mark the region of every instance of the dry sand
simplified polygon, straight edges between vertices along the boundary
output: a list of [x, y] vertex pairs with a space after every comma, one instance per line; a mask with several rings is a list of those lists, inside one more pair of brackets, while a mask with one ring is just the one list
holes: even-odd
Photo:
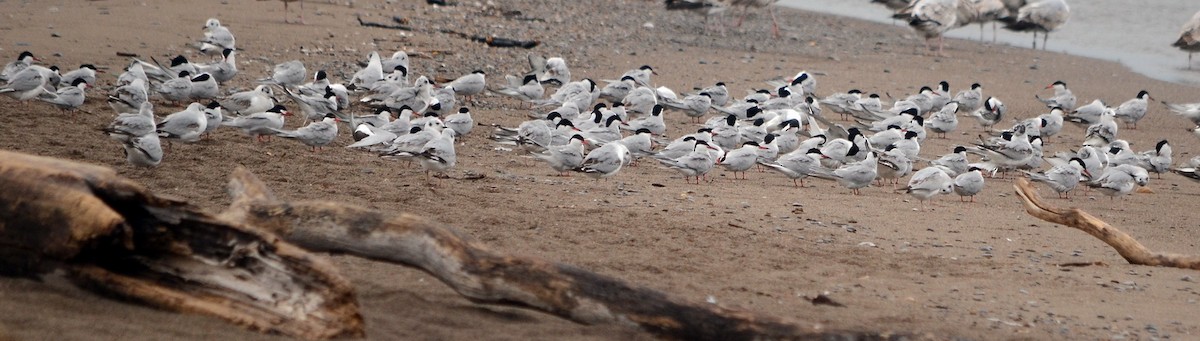
[[[0, 148], [107, 165], [161, 193], [177, 195], [216, 211], [229, 203], [222, 186], [234, 165], [247, 165], [283, 198], [325, 198], [389, 210], [414, 212], [454, 225], [500, 250], [573, 264], [699, 302], [711, 298], [720, 304], [834, 328], [917, 331], [948, 339], [1195, 339], [1199, 337], [1196, 271], [1127, 265], [1114, 251], [1080, 231], [1044, 223], [1023, 214], [1007, 180], [991, 180], [975, 205], [944, 198], [929, 212], [917, 212], [918, 202], [885, 188], [870, 187], [859, 197], [829, 181], [798, 189], [779, 174], [751, 172], [749, 180], [731, 181], [732, 176], [717, 169], [712, 184], [686, 185], [680, 175], [647, 162], [606, 181], [555, 177], [550, 169], [519, 154], [495, 150], [484, 126], [460, 141], [456, 179], [468, 172], [486, 175], [482, 180], [448, 179], [440, 188], [428, 188], [419, 169], [335, 146], [315, 155], [291, 140], [257, 144], [230, 129], [194, 145], [176, 144], [158, 169], [142, 170], [126, 166], [119, 146], [96, 131], [115, 116], [102, 99], [125, 61], [117, 51], [161, 58], [190, 51], [207, 17], [219, 17], [239, 38], [241, 72], [232, 85], [245, 89], [277, 63], [295, 58], [342, 81], [371, 50], [415, 52], [413, 75], [452, 77], [483, 68], [494, 86], [504, 73], [523, 73], [526, 50], [492, 48], [435, 31], [449, 28], [471, 33], [543, 41], [533, 52], [567, 58], [575, 78], [614, 79], [626, 70], [650, 63], [659, 73], [653, 82], [682, 91], [724, 80], [736, 95], [802, 69], [817, 72], [822, 95], [854, 88], [898, 97], [947, 79], [956, 91], [975, 81], [1006, 102], [1013, 117], [1025, 118], [1046, 112], [1032, 97], [1054, 80], [1067, 80], [1083, 104], [1098, 97], [1115, 106], [1145, 88], [1157, 99], [1192, 103], [1196, 88], [1146, 79], [1117, 64], [1054, 53], [950, 39], [945, 58], [927, 57], [906, 27], [875, 24], [784, 9], [777, 11], [786, 37], [771, 40], [767, 16], [758, 12], [725, 36], [702, 34], [697, 16], [663, 11], [658, 1], [498, 1], [500, 8], [481, 7], [474, 1], [440, 9], [415, 0], [305, 3], [307, 26], [283, 24], [279, 1], [170, 2], [110, 1], [8, 1], [0, 1], [0, 55], [6, 61], [26, 49], [48, 64], [72, 68], [85, 61], [109, 68], [100, 90], [91, 90], [84, 112], [60, 112], [45, 105], [0, 98]], [[620, 326], [585, 326], [536, 312], [471, 304], [422, 271], [335, 255], [333, 260], [356, 286], [371, 339], [649, 339], [650, 335]], [[0, 277], [0, 339], [271, 339], [212, 318], [168, 312], [103, 298], [50, 275], [44, 282]], [[1153, 249], [1196, 254], [1198, 233], [1189, 219], [1200, 185], [1168, 174], [1149, 183], [1152, 192], [1115, 200], [1082, 193], [1058, 205], [1081, 207], [1127, 231]], [[1174, 142], [1177, 161], [1192, 157], [1194, 138], [1183, 130], [1189, 123], [1155, 104], [1139, 129], [1120, 131], [1140, 151], [1164, 137]], [[473, 109], [480, 124], [516, 125], [527, 113], [508, 100], [486, 96]], [[927, 140], [921, 155], [932, 157], [975, 139], [979, 126], [966, 119], [949, 140]], [[394, 15], [408, 19], [417, 32], [358, 27], [354, 16], [382, 23]], [[1066, 150], [1082, 141], [1082, 129], [1070, 126], [1046, 150]], [[667, 114], [672, 136], [694, 129], [681, 114]], [[825, 293], [846, 307], [813, 306], [804, 297]], [[1067, 262], [1105, 262], [1103, 266], [1059, 267]], [[529, 21], [497, 16], [514, 9]], [[159, 107], [160, 116], [179, 109]], [[335, 144], [349, 144], [345, 133]]]

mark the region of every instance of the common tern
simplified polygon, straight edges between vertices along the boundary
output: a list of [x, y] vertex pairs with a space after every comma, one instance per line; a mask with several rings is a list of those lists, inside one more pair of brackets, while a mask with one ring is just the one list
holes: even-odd
[[1035, 97], [1036, 98], [1050, 108], [1058, 107], [1064, 110], [1070, 110], [1074, 109], [1077, 101], [1076, 97], [1067, 86], [1065, 82], [1061, 81], [1057, 81], [1045, 87], [1048, 89], [1054, 89], [1054, 96], [1047, 98], [1042, 98], [1036, 94]]
[[38, 61], [30, 51], [22, 51], [15, 60], [6, 64], [2, 70], [0, 70], [0, 81], [10, 82], [17, 73], [32, 65], [36, 61]]
[[693, 118], [693, 121], [698, 122], [700, 118], [704, 116], [711, 106], [711, 97], [706, 93], [703, 92], [696, 95], [691, 95], [686, 97], [680, 101], [662, 101], [661, 104], [681, 111], [689, 117]]
[[539, 100], [544, 96], [545, 90], [541, 83], [537, 79], [535, 75], [527, 75], [522, 78], [510, 75], [506, 75], [507, 86], [492, 91], [500, 94], [514, 98], [524, 103], [532, 104], [532, 102]]
[[844, 120], [848, 114], [850, 115], [849, 111], [853, 108], [856, 102], [862, 98], [862, 92], [857, 89], [852, 89], [845, 93], [837, 93], [826, 97], [820, 100], [820, 102], [830, 108], [830, 110], [841, 115]]
[[473, 99], [473, 96], [480, 94], [486, 89], [486, 75], [484, 71], [480, 70], [475, 70], [469, 74], [461, 76], [457, 78], [445, 85], [446, 88], [453, 89], [454, 93], [468, 100]]
[[122, 142], [123, 149], [127, 160], [132, 166], [149, 168], [157, 166], [161, 163], [163, 156], [163, 152], [159, 136], [155, 133], [138, 136], [134, 136]]
[[945, 139], [947, 134], [957, 129], [958, 125], [958, 117], [957, 112], [960, 105], [958, 102], [950, 102], [937, 112], [930, 117], [927, 127], [935, 133], [940, 135], [941, 139]]
[[241, 130], [244, 134], [262, 141], [264, 136], [268, 137], [274, 135], [274, 131], [283, 128], [285, 121], [285, 116], [291, 115], [283, 105], [277, 105], [265, 111], [237, 117], [226, 117], [222, 123], [223, 126], [229, 126]]
[[408, 54], [404, 51], [396, 51], [387, 60], [381, 60], [381, 67], [384, 72], [392, 72], [398, 68], [396, 67], [402, 67], [406, 75], [410, 67], [410, 59]]
[[717, 164], [734, 173], [734, 179], [737, 179], [737, 173], [742, 172], [742, 179], [746, 179], [746, 171], [753, 167], [757, 163], [758, 155], [758, 151], [763, 148], [756, 142], [751, 141], [744, 143], [742, 147], [730, 150], [718, 159]]
[[574, 170], [596, 179], [607, 178], [612, 176], [619, 172], [624, 165], [629, 164], [632, 160], [632, 155], [629, 149], [623, 144], [618, 142], [613, 142], [594, 149], [587, 154], [579, 167]]
[[330, 87], [326, 87], [325, 93], [322, 95], [314, 96], [298, 94], [293, 92], [286, 87], [281, 87], [289, 97], [299, 106], [305, 118], [311, 121], [318, 121], [322, 120], [329, 115], [335, 115], [339, 112], [339, 108], [337, 104], [336, 96]]
[[211, 74], [215, 81], [221, 85], [233, 79], [239, 71], [238, 71], [236, 59], [236, 51], [232, 49], [221, 50], [222, 60], [209, 64], [196, 64], [197, 73], [198, 72]]
[[713, 168], [715, 159], [711, 151], [716, 150], [705, 141], [701, 140], [696, 140], [691, 152], [683, 156], [676, 158], [665, 158], [661, 154], [655, 155], [656, 159], [666, 166], [679, 172], [685, 176], [685, 182], [690, 182], [690, 178], [695, 178], [698, 184], [700, 181], [700, 177], [705, 176]]
[[160, 85], [154, 90], [167, 101], [176, 102], [184, 101], [189, 99], [191, 94], [192, 74], [187, 71], [181, 71], [177, 77], [158, 84]]
[[423, 168], [428, 176], [433, 172], [443, 174], [456, 165], [455, 132], [450, 129], [444, 129], [439, 136], [427, 142], [423, 147], [421, 152], [416, 155], [422, 168]]
[[[384, 76], [384, 70], [381, 58], [377, 51], [372, 51], [369, 56], [367, 65], [355, 73], [349, 82], [353, 88], [360, 88], [369, 89], [377, 82], [383, 80]], [[385, 69], [390, 72], [394, 69]]]
[[54, 105], [60, 109], [67, 110], [76, 109], [84, 103], [85, 99], [85, 89], [90, 86], [83, 78], [76, 78], [70, 86], [61, 87], [55, 92], [43, 92], [38, 95], [37, 99]]
[[714, 106], [725, 106], [731, 98], [725, 83], [723, 82], [717, 82], [712, 86], [706, 87], [699, 92], [704, 92], [709, 94], [711, 99], [711, 104]]
[[1146, 170], [1134, 165], [1119, 165], [1117, 166], [1105, 168], [1104, 172], [1097, 178], [1087, 184], [1089, 186], [1112, 198], [1125, 195], [1132, 193], [1136, 186], [1145, 186], [1148, 181], [1148, 174]]
[[96, 74], [100, 71], [92, 64], [82, 64], [78, 69], [70, 71], [62, 75], [58, 85], [67, 86], [67, 85], [74, 86], [77, 79], [81, 79], [86, 83], [90, 85], [96, 84]]
[[803, 180], [812, 175], [815, 169], [821, 167], [820, 160], [823, 157], [819, 149], [811, 148], [805, 151], [798, 150], [781, 156], [774, 162], [760, 162], [760, 164], [783, 174], [793, 180], [794, 186], [803, 187]]
[[185, 99], [192, 100], [215, 99], [219, 94], [219, 86], [216, 80], [208, 73], [202, 73], [190, 78], [190, 84], [188, 87], [188, 95]]
[[1131, 124], [1133, 129], [1137, 129], [1137, 122], [1144, 118], [1147, 113], [1148, 107], [1148, 100], [1153, 99], [1147, 91], [1143, 90], [1138, 93], [1136, 97], [1125, 102], [1118, 106], [1115, 110], [1116, 117], [1126, 123], [1128, 128]]
[[657, 73], [651, 66], [647, 65], [642, 65], [636, 69], [630, 70], [624, 73], [621, 78], [630, 77], [634, 80], [637, 85], [644, 86], [651, 86], [651, 82], [650, 79], [652, 75], [656, 75]]
[[1200, 103], [1173, 104], [1163, 101], [1162, 103], [1171, 111], [1176, 114], [1187, 119], [1196, 125], [1200, 125]]
[[214, 101], [210, 101], [210, 103], [205, 106], [204, 113], [206, 120], [206, 126], [203, 133], [207, 136], [213, 131], [219, 128], [224, 120], [224, 114], [218, 102]]
[[7, 84], [0, 88], [0, 93], [21, 101], [30, 100], [47, 91], [45, 87], [47, 80], [44, 74], [32, 67], [27, 67], [12, 75], [8, 80]]
[[534, 158], [545, 162], [560, 175], [565, 175], [565, 171], [577, 169], [582, 163], [585, 156], [584, 152], [585, 142], [583, 136], [578, 134], [573, 134], [567, 144], [552, 146], [547, 146], [544, 150], [537, 152], [530, 152]]
[[600, 90], [600, 98], [608, 100], [612, 102], [621, 102], [634, 89], [639, 86], [638, 85], [632, 76], [624, 76], [620, 80], [610, 81]]
[[975, 111], [970, 113], [970, 116], [975, 118], [985, 130], [990, 132], [992, 127], [997, 123], [1000, 122], [1007, 110], [1005, 105], [998, 99], [994, 97], [989, 97], [984, 103], [983, 107]]
[[1043, 123], [1043, 125], [1040, 129], [1040, 135], [1043, 139], [1055, 136], [1061, 131], [1065, 120], [1064, 111], [1062, 108], [1052, 108], [1050, 113], [1043, 114], [1038, 117]]
[[958, 103], [959, 110], [966, 112], [974, 112], [983, 106], [983, 102], [986, 98], [983, 95], [983, 87], [978, 83], [973, 83], [969, 89], [961, 90], [953, 97], [952, 101]]
[[1095, 99], [1095, 100], [1086, 105], [1080, 106], [1071, 111], [1069, 115], [1064, 116], [1065, 119], [1070, 122], [1082, 125], [1084, 127], [1099, 122], [1102, 115], [1109, 109], [1105, 103], [1099, 99]]
[[112, 139], [124, 142], [128, 141], [133, 138], [147, 135], [156, 134], [156, 126], [152, 103], [145, 102], [140, 105], [138, 112], [126, 113], [120, 113], [103, 131]]
[[967, 148], [961, 146], [956, 146], [951, 153], [944, 154], [937, 159], [928, 161], [933, 166], [941, 167], [947, 171], [947, 173], [953, 176], [964, 173], [969, 170], [969, 162], [966, 155]]
[[663, 116], [664, 107], [660, 105], [655, 105], [648, 116], [630, 121], [621, 128], [623, 128], [636, 131], [644, 128], [654, 135], [664, 135], [666, 132], [666, 125]]
[[303, 63], [297, 59], [275, 65], [271, 78], [261, 79], [260, 82], [270, 83], [280, 85], [286, 88], [293, 88], [300, 85], [306, 80], [308, 72]]
[[1084, 167], [1084, 161], [1079, 158], [1072, 158], [1065, 164], [1056, 165], [1049, 170], [1039, 173], [1027, 171], [1023, 171], [1032, 181], [1044, 183], [1058, 194], [1059, 198], [1070, 198], [1069, 194], [1080, 182], [1082, 177], [1086, 177], [1090, 178], [1091, 174], [1086, 171]]
[[1155, 149], [1146, 151], [1139, 154], [1139, 166], [1150, 172], [1156, 173], [1160, 179], [1162, 174], [1169, 171], [1172, 164], [1172, 149], [1167, 140], [1161, 140], [1155, 145]]
[[975, 202], [975, 196], [983, 190], [985, 186], [985, 181], [980, 168], [969, 168], [967, 172], [955, 176], [953, 182], [953, 188], [955, 193], [960, 196], [960, 201], [963, 201], [963, 197], [971, 197], [970, 202]]
[[470, 113], [470, 109], [466, 107], [461, 107], [456, 114], [449, 115], [443, 120], [446, 127], [452, 130], [455, 134], [455, 136], [463, 136], [469, 134], [475, 126], [475, 122]]
[[822, 168], [815, 168], [813, 176], [824, 179], [836, 180], [842, 186], [851, 190], [851, 193], [855, 195], [861, 195], [860, 189], [868, 186], [877, 178], [877, 158], [874, 152], [867, 152], [865, 157], [860, 161], [846, 164], [832, 171]]
[[332, 113], [326, 115], [322, 120], [312, 122], [307, 125], [296, 130], [288, 131], [277, 129], [271, 129], [276, 135], [284, 138], [293, 139], [311, 147], [314, 152], [319, 148], [329, 144], [337, 137], [338, 128], [336, 123], [338, 120]]
[[879, 156], [877, 163], [877, 179], [883, 182], [887, 182], [893, 184], [893, 190], [899, 182], [899, 179], [906, 176], [913, 171], [913, 160], [906, 156], [904, 152], [896, 149], [895, 145], [888, 145], [885, 149]]

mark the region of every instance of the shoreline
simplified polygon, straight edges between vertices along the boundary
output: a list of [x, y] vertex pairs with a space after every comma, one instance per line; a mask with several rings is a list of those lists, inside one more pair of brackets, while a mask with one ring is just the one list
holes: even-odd
[[[616, 0], [547, 3], [533, 0], [504, 1], [501, 7], [431, 7], [423, 1], [355, 1], [355, 6], [309, 3], [304, 26], [282, 24], [282, 7], [278, 1], [229, 2], [200, 11], [185, 4], [111, 0], [106, 2], [13, 4], [13, 17], [0, 41], [0, 57], [8, 59], [26, 48], [67, 69], [87, 61], [109, 68], [102, 87], [90, 91], [84, 113], [62, 113], [46, 105], [0, 99], [0, 148], [105, 165], [159, 193], [177, 196], [214, 211], [230, 204], [223, 190], [229, 170], [245, 164], [283, 199], [323, 198], [388, 210], [413, 212], [452, 225], [496, 249], [575, 265], [697, 302], [711, 298], [722, 305], [835, 329], [903, 331], [972, 339], [1105, 339], [1114, 336], [1187, 338], [1200, 333], [1200, 322], [1185, 319], [1200, 298], [1193, 271], [1127, 265], [1112, 249], [1078, 231], [1041, 222], [1025, 215], [1006, 180], [990, 180], [977, 205], [966, 205], [944, 196], [932, 212], [920, 212], [914, 199], [874, 185], [855, 197], [834, 183], [816, 180], [804, 189], [778, 174], [751, 172], [749, 180], [732, 181], [731, 173], [714, 169], [715, 184], [685, 185], [680, 175], [650, 163], [625, 169], [608, 181], [554, 176], [549, 168], [517, 153], [498, 150], [485, 136], [491, 124], [516, 126], [528, 113], [506, 98], [484, 96], [471, 111], [481, 125], [459, 142], [456, 178], [467, 172], [487, 175], [475, 181], [449, 179], [437, 190], [425, 186], [421, 169], [340, 148], [352, 141], [345, 133], [325, 152], [315, 154], [291, 140], [257, 145], [234, 130], [217, 130], [212, 139], [193, 144], [177, 143], [157, 170], [130, 169], [116, 143], [95, 132], [115, 116], [102, 99], [125, 60], [117, 51], [153, 56], [193, 53], [184, 45], [198, 38], [205, 18], [218, 17], [238, 35], [240, 72], [231, 87], [248, 88], [277, 62], [299, 58], [311, 69], [328, 68], [335, 79], [344, 81], [370, 50], [421, 52], [412, 59], [414, 76], [452, 77], [482, 68], [494, 86], [507, 74], [523, 72], [528, 51], [566, 58], [575, 78], [614, 79], [627, 70], [649, 63], [658, 73], [652, 81], [681, 93], [722, 81], [739, 97], [750, 89], [767, 87], [763, 81], [808, 70], [818, 74], [817, 90], [822, 96], [854, 88], [899, 98], [945, 79], [955, 92], [976, 81], [1005, 102], [1013, 118], [1028, 118], [1048, 111], [1032, 98], [1055, 80], [1066, 80], [1082, 105], [1098, 97], [1115, 106], [1144, 88], [1161, 101], [1191, 102], [1196, 88], [1149, 79], [1115, 62], [959, 40], [947, 47], [948, 59], [920, 56], [921, 42], [872, 22], [779, 8], [784, 39], [770, 39], [770, 19], [760, 10], [724, 37], [698, 35], [699, 16], [662, 10], [660, 1]], [[421, 271], [342, 256], [328, 256], [357, 289], [369, 339], [651, 339], [649, 335], [624, 326], [584, 326], [528, 310], [472, 304]], [[0, 277], [0, 326], [0, 339], [278, 339], [203, 316], [172, 313], [109, 299], [74, 287], [57, 275], [44, 282]], [[1113, 201], [1094, 195], [1055, 204], [1082, 208], [1125, 230], [1153, 249], [1188, 253], [1200, 237], [1186, 213], [1200, 190], [1194, 182], [1169, 174], [1151, 181], [1152, 192]], [[1120, 131], [1141, 152], [1165, 136], [1173, 142], [1177, 163], [1200, 152], [1182, 120], [1155, 103], [1137, 130]], [[435, 31], [451, 27], [472, 34], [541, 40], [534, 50], [492, 48]], [[977, 123], [964, 118], [950, 140], [927, 139], [920, 156], [930, 158], [977, 139]], [[409, 19], [413, 32], [358, 27], [357, 17], [385, 23], [394, 15]], [[1046, 149], [1064, 151], [1081, 141], [1082, 129], [1070, 125]], [[671, 137], [695, 130], [681, 113], [666, 115]], [[847, 307], [814, 306], [805, 297], [825, 293]], [[1059, 263], [1101, 261], [1107, 265], [1064, 269]], [[534, 20], [514, 20], [497, 13], [514, 10]], [[180, 109], [164, 106], [158, 116]]]

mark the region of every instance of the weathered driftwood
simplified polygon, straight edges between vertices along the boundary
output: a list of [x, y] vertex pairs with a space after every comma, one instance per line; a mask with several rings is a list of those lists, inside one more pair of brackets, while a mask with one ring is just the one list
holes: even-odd
[[282, 202], [277, 200], [264, 184], [248, 171], [238, 168], [231, 177], [229, 190], [235, 201], [222, 217], [264, 228], [276, 233], [282, 238], [310, 250], [346, 254], [418, 268], [439, 279], [465, 297], [477, 303], [501, 304], [532, 308], [585, 324], [617, 323], [633, 325], [663, 338], [694, 340], [805, 339], [824, 339], [829, 337], [852, 340], [901, 339], [908, 336], [862, 332], [825, 332], [779, 319], [710, 304], [682, 302], [663, 293], [568, 265], [501, 254], [464, 234], [411, 214], [382, 212], [333, 202], [317, 201]]
[[1014, 184], [1017, 193], [1023, 203], [1028, 214], [1045, 221], [1075, 228], [1083, 231], [1099, 239], [1115, 249], [1125, 260], [1132, 264], [1183, 268], [1200, 270], [1200, 256], [1152, 252], [1132, 237], [1101, 220], [1077, 208], [1062, 209], [1054, 207], [1045, 202], [1036, 192], [1035, 188], [1024, 178], [1019, 178]]
[[151, 193], [139, 185], [121, 177], [108, 168], [10, 152], [0, 151], [0, 275], [38, 276], [54, 269], [62, 269], [74, 280], [84, 286], [172, 310], [212, 315], [252, 329], [311, 339], [363, 335], [363, 323], [349, 282], [340, 277], [328, 262], [263, 231], [218, 219], [184, 202]]

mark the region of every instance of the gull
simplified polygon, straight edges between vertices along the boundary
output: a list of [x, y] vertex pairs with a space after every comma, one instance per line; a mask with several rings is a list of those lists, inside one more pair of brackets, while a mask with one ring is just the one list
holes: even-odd
[[1090, 178], [1091, 174], [1086, 171], [1084, 167], [1084, 161], [1077, 157], [1073, 157], [1065, 164], [1060, 164], [1055, 166], [1049, 170], [1039, 173], [1027, 171], [1023, 171], [1032, 181], [1044, 183], [1058, 194], [1059, 198], [1070, 198], [1069, 194], [1079, 183], [1082, 177], [1086, 177]]
[[226, 49], [221, 51], [222, 58], [220, 61], [210, 64], [198, 64], [195, 66], [198, 72], [211, 74], [217, 83], [225, 83], [232, 79], [238, 72], [236, 60], [236, 51], [232, 49]]
[[303, 63], [298, 60], [294, 60], [282, 63], [274, 65], [272, 76], [267, 79], [258, 80], [263, 83], [277, 84], [286, 87], [295, 87], [303, 83], [306, 79], [308, 73]]
[[586, 142], [581, 134], [573, 134], [565, 145], [548, 146], [544, 150], [537, 152], [529, 152], [533, 157], [546, 163], [553, 169], [559, 173], [559, 176], [564, 176], [566, 171], [576, 169], [581, 165], [585, 156], [584, 151]]
[[1146, 170], [1134, 165], [1120, 165], [1106, 168], [1100, 176], [1087, 184], [1089, 186], [1112, 198], [1129, 194], [1134, 190], [1136, 186], [1145, 186], [1148, 181], [1148, 174]]
[[[707, 33], [709, 24], [708, 17], [719, 15], [728, 10], [729, 4], [727, 0], [666, 0], [665, 4], [667, 10], [687, 10], [704, 15], [703, 33]], [[717, 23], [720, 28], [721, 35], [725, 36], [725, 24], [719, 19]]]
[[1200, 125], [1200, 103], [1173, 104], [1165, 101], [1161, 101], [1169, 110], [1178, 115], [1187, 119], [1196, 125]]
[[0, 93], [21, 101], [29, 100], [34, 98], [46, 91], [45, 87], [47, 80], [44, 74], [32, 67], [27, 67], [12, 75], [5, 86], [0, 87]]
[[476, 70], [468, 74], [455, 79], [445, 86], [447, 88], [453, 89], [455, 94], [462, 96], [466, 99], [470, 100], [475, 95], [482, 93], [486, 89], [485, 72], [481, 70]]
[[201, 41], [200, 51], [206, 54], [211, 51], [236, 50], [236, 39], [228, 28], [224, 26], [215, 18], [211, 18], [206, 21], [204, 28], [204, 40]]
[[996, 26], [995, 21], [1001, 18], [1011, 16], [1011, 12], [1008, 9], [1003, 0], [967, 0], [959, 2], [958, 25], [963, 26], [973, 23], [978, 23], [980, 27], [980, 41], [984, 41], [984, 25], [989, 22], [993, 22], [993, 38], [992, 42], [996, 43]]
[[656, 154], [654, 157], [664, 165], [679, 172], [685, 176], [685, 182], [690, 182], [690, 178], [695, 178], [699, 184], [701, 176], [705, 176], [714, 167], [714, 156], [710, 151], [716, 150], [705, 141], [697, 139], [694, 144], [691, 152], [678, 158], [668, 158], [661, 154]]
[[409, 67], [409, 61], [410, 59], [408, 55], [405, 51], [396, 51], [387, 60], [381, 60], [381, 69], [385, 72], [390, 72], [400, 69], [404, 70], [404, 74], [407, 75]]
[[134, 136], [126, 140], [122, 141], [123, 150], [125, 154], [127, 162], [134, 166], [148, 168], [157, 166], [161, 163], [163, 156], [163, 152], [158, 134], [153, 133], [139, 136]]
[[1002, 18], [1006, 23], [1006, 29], [1020, 32], [1033, 31], [1033, 49], [1036, 49], [1036, 38], [1038, 32], [1043, 32], [1043, 50], [1045, 50], [1049, 32], [1054, 30], [1068, 21], [1070, 17], [1070, 10], [1065, 0], [1039, 0], [1031, 1], [1018, 9], [1016, 17]]
[[900, 189], [919, 200], [924, 209], [927, 201], [930, 200], [935, 196], [941, 194], [951, 194], [954, 190], [954, 180], [943, 169], [936, 167], [928, 167], [920, 170], [913, 174], [908, 183], [907, 187]]
[[946, 139], [947, 133], [952, 132], [958, 127], [958, 118], [956, 113], [960, 107], [958, 102], [950, 102], [940, 110], [932, 115], [929, 120], [927, 127], [935, 133], [940, 134], [942, 139]]
[[947, 30], [960, 26], [958, 22], [958, 0], [916, 0], [912, 5], [911, 13], [899, 14], [901, 18], [907, 19], [910, 27], [925, 36], [925, 47], [927, 51], [931, 50], [929, 42], [934, 38], [938, 38], [937, 54], [943, 56], [944, 34]]
[[983, 91], [982, 86], [978, 83], [973, 83], [970, 88], [959, 92], [953, 97], [952, 101], [958, 103], [958, 108], [965, 112], [973, 112], [982, 107], [985, 99], [982, 92]]
[[92, 64], [81, 64], [78, 69], [70, 71], [62, 75], [59, 85], [72, 85], [78, 79], [82, 79], [86, 83], [90, 85], [92, 84], [96, 84], [96, 74], [101, 72]]
[[302, 143], [311, 147], [315, 153], [319, 148], [329, 144], [336, 138], [338, 129], [336, 122], [339, 120], [331, 113], [325, 116], [322, 120], [312, 122], [305, 126], [293, 131], [286, 131], [278, 129], [270, 129], [278, 136], [285, 138], [294, 139]]
[[579, 167], [573, 169], [595, 179], [607, 178], [612, 176], [619, 172], [622, 167], [632, 161], [632, 156], [630, 151], [623, 143], [610, 143], [594, 149], [586, 155]]
[[1132, 125], [1132, 129], [1137, 129], [1137, 122], [1144, 118], [1147, 112], [1149, 99], [1153, 99], [1147, 91], [1143, 90], [1138, 93], [1136, 97], [1125, 102], [1118, 106], [1115, 110], [1115, 116], [1125, 122], [1127, 126]]
[[1054, 96], [1047, 98], [1042, 98], [1036, 94], [1035, 97], [1036, 98], [1050, 108], [1058, 107], [1064, 110], [1071, 110], [1075, 108], [1076, 102], [1076, 97], [1067, 86], [1065, 82], [1061, 81], [1057, 81], [1045, 87], [1048, 89], [1054, 89]]
[[160, 137], [179, 140], [182, 142], [194, 142], [199, 140], [202, 134], [206, 131], [207, 123], [207, 119], [204, 112], [205, 106], [199, 103], [190, 103], [184, 110], [170, 114], [158, 123], [156, 127]]
[[447, 116], [444, 120], [445, 126], [454, 132], [456, 137], [466, 135], [471, 132], [475, 125], [475, 122], [471, 116], [469, 108], [465, 107], [461, 107], [458, 111], [458, 113]]
[[291, 115], [283, 105], [276, 105], [266, 111], [237, 117], [225, 117], [221, 125], [233, 127], [238, 129], [248, 136], [253, 137], [262, 143], [264, 135], [269, 138], [277, 130], [283, 128], [285, 122], [284, 118]]
[[256, 86], [253, 90], [238, 92], [217, 100], [223, 108], [233, 113], [240, 115], [246, 115], [265, 111], [275, 106], [274, 93], [271, 87], [265, 84], [261, 84]]
[[1138, 155], [1139, 160], [1138, 165], [1147, 170], [1158, 174], [1158, 178], [1161, 178], [1161, 174], [1169, 171], [1172, 163], [1172, 150], [1167, 140], [1160, 140], [1155, 146], [1154, 150], [1145, 151]]
[[85, 89], [91, 86], [82, 78], [76, 78], [70, 86], [62, 87], [55, 92], [43, 92], [38, 95], [37, 99], [54, 105], [60, 109], [65, 110], [76, 109], [84, 103], [85, 99]]
[[1200, 51], [1200, 12], [1197, 12], [1182, 26], [1180, 36], [1172, 45], [1173, 46], [1188, 52], [1188, 70], [1192, 70], [1192, 54], [1197, 51]]
[[990, 132], [992, 127], [1002, 119], [1007, 110], [1005, 105], [998, 99], [994, 97], [989, 97], [984, 103], [983, 107], [970, 113], [969, 116], [976, 118], [980, 124], [985, 130]]
[[772, 34], [774, 38], [780, 38], [781, 34], [773, 6], [773, 5], [780, 0], [731, 0], [731, 6], [741, 6], [743, 9], [742, 14], [734, 27], [740, 27], [748, 11], [749, 7], [758, 7], [756, 8], [772, 7], [768, 10], [772, 23]]
[[[372, 51], [369, 55], [368, 62], [366, 66], [355, 73], [350, 81], [351, 89], [361, 88], [370, 89], [375, 83], [384, 79], [384, 68], [378, 51]], [[394, 65], [392, 69], [385, 69], [390, 71], [395, 69]], [[407, 70], [407, 65], [404, 69]]]
[[133, 138], [153, 134], [157, 136], [155, 120], [153, 109], [153, 104], [149, 102], [145, 102], [140, 105], [138, 112], [128, 113], [121, 113], [103, 130], [109, 137], [115, 140], [126, 142]]
[[0, 70], [0, 81], [11, 82], [11, 79], [19, 72], [32, 65], [34, 61], [39, 61], [30, 51], [22, 51], [15, 60], [6, 64], [2, 70]]
[[532, 104], [532, 102], [539, 100], [544, 96], [545, 92], [544, 88], [535, 75], [527, 75], [522, 78], [510, 75], [505, 76], [507, 82], [506, 86], [502, 88], [493, 90], [494, 92], [517, 99], [522, 102]]
[[984, 189], [985, 181], [980, 168], [970, 167], [967, 172], [954, 176], [953, 185], [954, 192], [960, 196], [960, 201], [963, 201], [963, 197], [971, 197], [970, 202], [975, 202], [974, 197]]
[[737, 179], [737, 173], [742, 172], [742, 179], [746, 179], [745, 172], [757, 163], [758, 155], [758, 151], [765, 148], [760, 146], [758, 142], [750, 141], [744, 143], [742, 147], [728, 151], [718, 159], [717, 164], [722, 166], [728, 170], [734, 173], [734, 179]]
[[860, 189], [869, 186], [872, 181], [877, 177], [877, 158], [874, 152], [868, 152], [865, 158], [860, 161], [846, 164], [832, 171], [822, 168], [814, 168], [813, 176], [824, 179], [835, 180], [841, 185], [851, 190], [852, 194], [857, 195], [861, 195]]

